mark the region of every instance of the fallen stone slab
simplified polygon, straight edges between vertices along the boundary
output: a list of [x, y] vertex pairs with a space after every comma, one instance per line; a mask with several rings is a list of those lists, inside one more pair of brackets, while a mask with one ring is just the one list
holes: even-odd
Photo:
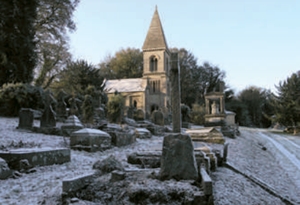
[[80, 190], [86, 187], [94, 181], [95, 177], [94, 172], [91, 172], [89, 173], [71, 178], [64, 179], [62, 183], [62, 192], [61, 197], [63, 204], [69, 204], [70, 200], [72, 197], [76, 197], [76, 193]]
[[127, 159], [128, 163], [133, 164], [137, 164], [142, 165], [143, 168], [147, 167], [152, 168], [159, 168], [161, 163], [161, 156], [162, 152], [160, 151], [146, 151], [142, 152], [136, 152], [129, 155]]
[[91, 183], [94, 178], [94, 172], [92, 172], [90, 173], [78, 176], [72, 178], [64, 179], [62, 183], [62, 191], [66, 194], [73, 192], [75, 192], [83, 188], [89, 184]]
[[12, 169], [18, 170], [22, 169], [22, 165], [21, 161], [26, 159], [30, 165], [34, 167], [37, 166], [44, 166], [56, 164], [62, 164], [66, 162], [70, 162], [71, 158], [71, 154], [70, 149], [66, 148], [51, 148], [48, 147], [44, 148], [25, 148], [17, 149], [6, 151], [0, 151], [0, 158], [2, 158], [7, 162], [8, 166]]

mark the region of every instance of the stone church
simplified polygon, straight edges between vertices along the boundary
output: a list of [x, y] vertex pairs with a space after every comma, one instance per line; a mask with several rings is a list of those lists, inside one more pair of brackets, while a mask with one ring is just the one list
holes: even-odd
[[155, 110], [160, 110], [165, 113], [169, 112], [170, 96], [170, 84], [168, 75], [169, 71], [170, 57], [171, 54], [168, 48], [166, 39], [160, 19], [159, 14], [156, 8], [151, 21], [149, 29], [142, 48], [143, 54], [143, 78], [138, 78], [109, 80], [105, 81], [105, 90], [109, 99], [116, 91], [124, 96], [125, 100], [125, 107], [132, 107], [138, 110], [143, 110], [145, 114], [151, 114]]

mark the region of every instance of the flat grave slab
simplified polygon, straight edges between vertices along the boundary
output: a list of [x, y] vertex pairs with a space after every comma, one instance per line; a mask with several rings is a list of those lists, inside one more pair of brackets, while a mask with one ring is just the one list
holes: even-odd
[[43, 148], [25, 148], [15, 149], [7, 151], [0, 151], [0, 158], [3, 158], [7, 163], [10, 168], [18, 170], [22, 168], [20, 162], [20, 160], [24, 160], [24, 159], [28, 160], [29, 164], [33, 166], [33, 167], [38, 166], [44, 166], [56, 164], [62, 164], [66, 162], [70, 162], [71, 158], [71, 154], [70, 149], [66, 148], [54, 148], [47, 147]]

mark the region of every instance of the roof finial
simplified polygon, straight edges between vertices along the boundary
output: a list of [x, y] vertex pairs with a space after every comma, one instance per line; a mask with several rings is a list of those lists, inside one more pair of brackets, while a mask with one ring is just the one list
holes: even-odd
[[157, 12], [157, 6], [156, 4], [155, 9]]

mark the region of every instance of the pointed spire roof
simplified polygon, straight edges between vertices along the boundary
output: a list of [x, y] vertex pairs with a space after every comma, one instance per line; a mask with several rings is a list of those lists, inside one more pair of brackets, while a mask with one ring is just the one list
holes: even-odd
[[157, 9], [157, 5], [155, 9], [155, 10], [147, 35], [142, 48], [144, 52], [144, 50], [164, 49], [168, 49], [168, 48], [162, 25], [160, 19]]

